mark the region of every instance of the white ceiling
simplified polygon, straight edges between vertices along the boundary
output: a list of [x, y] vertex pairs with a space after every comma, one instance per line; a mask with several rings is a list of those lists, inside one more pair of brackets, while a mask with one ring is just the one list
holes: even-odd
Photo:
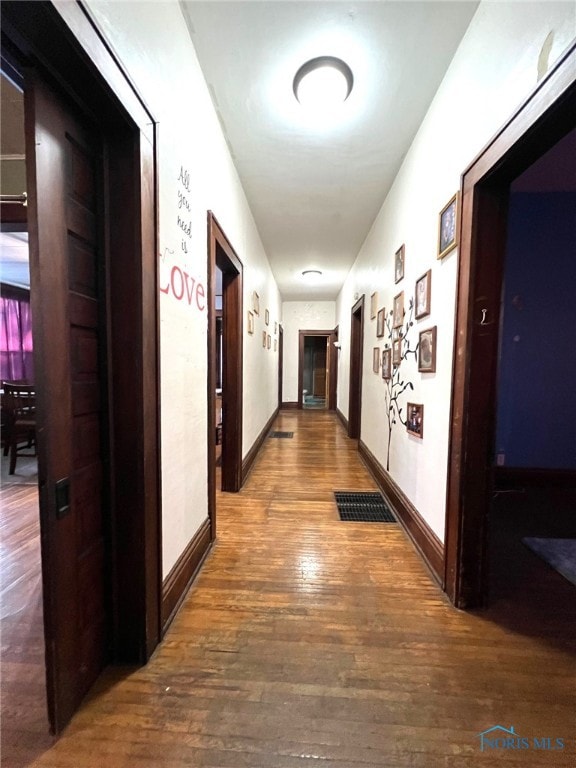
[[[395, 2], [251, 1], [232, 2], [181, 0], [185, 18], [237, 169], [284, 300], [334, 300], [357, 255], [461, 39], [479, 3], [475, 2]], [[321, 122], [310, 117], [292, 96], [293, 76], [303, 62], [320, 55], [335, 55], [345, 60], [354, 72], [354, 90], [339, 112]], [[323, 271], [322, 284], [312, 287], [303, 284], [301, 270], [317, 267]]]

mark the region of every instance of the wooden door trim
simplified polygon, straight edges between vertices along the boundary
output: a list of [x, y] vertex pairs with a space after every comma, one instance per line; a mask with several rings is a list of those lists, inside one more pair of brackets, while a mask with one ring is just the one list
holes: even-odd
[[[348, 437], [359, 440], [361, 429], [361, 417], [363, 358], [364, 320], [364, 311], [365, 297], [363, 294], [353, 306], [351, 310], [350, 353], [349, 392], [348, 425]], [[355, 341], [354, 328], [355, 316], [359, 316], [360, 325], [359, 342]], [[354, 380], [356, 374], [359, 381]]]
[[[155, 122], [126, 89], [128, 81], [93, 26], [87, 24], [80, 4], [14, 3], [1, 3], [3, 42], [22, 64], [32, 59], [41, 77], [57, 85], [80, 112], [96, 121], [107, 138], [111, 156], [120, 163], [110, 162], [110, 187], [116, 196], [116, 208], [125, 215], [112, 218], [109, 282], [115, 296], [109, 323], [109, 361], [113, 386], [110, 405], [112, 450], [109, 467], [113, 490], [111, 544], [114, 561], [111, 576], [113, 584], [113, 660], [142, 664], [149, 658], [161, 637], [160, 613], [161, 597], [161, 528], [159, 418], [159, 320], [158, 305]], [[120, 313], [116, 302], [124, 302]], [[134, 354], [125, 355], [128, 346]]]
[[[310, 336], [323, 337], [327, 337], [327, 342], [332, 347], [337, 338], [334, 330], [299, 330], [298, 382], [298, 399], [297, 408], [303, 410], [303, 386], [304, 364], [304, 351], [305, 337]], [[331, 353], [329, 359], [329, 380], [327, 410], [335, 410], [336, 406], [336, 387], [337, 381], [336, 356]]]
[[214, 303], [216, 291], [216, 266], [223, 271], [223, 371], [222, 375], [223, 407], [225, 414], [222, 442], [222, 491], [238, 492], [242, 484], [243, 354], [243, 265], [212, 211], [207, 211], [208, 291], [208, 376], [207, 397], [208, 407], [208, 504], [212, 541], [216, 536], [215, 441], [214, 418], [215, 420], [214, 399], [216, 376], [216, 336]]
[[283, 328], [279, 323], [278, 330], [278, 402], [277, 407], [279, 411], [282, 407], [283, 375]]
[[[493, 482], [492, 456], [495, 424], [497, 345], [507, 202], [511, 181], [558, 141], [573, 125], [576, 112], [576, 46], [572, 46], [505, 125], [464, 172], [461, 187], [462, 206], [456, 312], [446, 514], [444, 588], [453, 603], [461, 608], [483, 604], [486, 592], [487, 519]], [[486, 309], [490, 333], [480, 327], [481, 309]], [[488, 280], [485, 272], [496, 269], [496, 279]]]

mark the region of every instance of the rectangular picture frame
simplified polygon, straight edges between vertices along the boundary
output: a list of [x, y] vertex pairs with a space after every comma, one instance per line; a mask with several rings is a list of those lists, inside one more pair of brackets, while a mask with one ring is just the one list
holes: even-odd
[[252, 299], [252, 310], [255, 315], [259, 315], [259, 296], [257, 292], [253, 290]]
[[387, 348], [382, 351], [382, 378], [387, 381], [391, 379], [392, 373], [392, 350], [389, 348]]
[[395, 276], [395, 284], [399, 283], [404, 277], [405, 267], [405, 244], [402, 244], [395, 254], [395, 268], [394, 272]]
[[262, 345], [265, 349], [266, 348], [267, 334], [265, 330], [263, 330], [262, 333]]
[[438, 246], [437, 251], [437, 258], [442, 259], [458, 245], [459, 202], [460, 197], [459, 192], [456, 192], [447, 204], [441, 210], [439, 216]]
[[373, 347], [373, 372], [378, 374], [380, 370], [380, 347]]
[[402, 358], [402, 337], [392, 340], [392, 362], [393, 366], [399, 366], [401, 362]]
[[418, 351], [418, 371], [424, 373], [432, 373], [436, 372], [436, 349], [437, 327], [435, 326], [420, 332], [419, 336]]
[[376, 334], [378, 338], [382, 338], [385, 333], [385, 308], [381, 308], [377, 314], [377, 327]]
[[265, 309], [265, 325], [269, 326], [269, 319], [270, 321], [269, 314], [269, 310], [267, 309]]
[[248, 334], [252, 335], [253, 333], [254, 335], [254, 315], [252, 311], [248, 311], [247, 316], [248, 314], [247, 321], [247, 326]]
[[370, 314], [371, 319], [375, 319], [377, 315], [378, 296], [378, 292], [375, 292], [371, 295]]
[[407, 415], [406, 428], [408, 433], [422, 440], [423, 436], [424, 416], [424, 405], [420, 403], [415, 403], [407, 402]]
[[416, 280], [415, 289], [415, 318], [419, 319], [429, 315], [431, 310], [431, 270], [429, 270]]
[[402, 291], [394, 297], [393, 306], [393, 328], [398, 328], [403, 325], [404, 315], [404, 292]]

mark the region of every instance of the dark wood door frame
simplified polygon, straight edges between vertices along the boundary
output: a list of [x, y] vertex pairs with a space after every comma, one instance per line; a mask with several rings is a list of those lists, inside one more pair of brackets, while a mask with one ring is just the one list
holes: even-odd
[[487, 523], [492, 494], [500, 307], [509, 191], [511, 182], [576, 125], [576, 46], [572, 46], [563, 56], [547, 76], [464, 173], [462, 179], [462, 210], [460, 232], [459, 265], [452, 394], [445, 543], [445, 590], [454, 604], [461, 608], [481, 605], [486, 597], [488, 528]]
[[[160, 640], [161, 568], [161, 523], [159, 421], [158, 318], [155, 123], [79, 4], [17, 3], [8, 1], [1, 4], [3, 48], [23, 66], [33, 64], [38, 76], [50, 82], [86, 117], [99, 123], [107, 146], [107, 213], [109, 220], [106, 263], [108, 272], [108, 374], [110, 453], [108, 470], [110, 487], [111, 615], [112, 661], [145, 663]], [[47, 556], [50, 540], [59, 533], [51, 504], [42, 511], [42, 550], [44, 583], [54, 578]], [[47, 627], [47, 642], [57, 642], [58, 627]], [[52, 722], [53, 731], [60, 731], [66, 719], [58, 716]], [[50, 405], [38, 403], [40, 420]], [[42, 369], [36, 371], [38, 388], [42, 392]]]
[[238, 492], [242, 484], [242, 433], [243, 363], [243, 265], [212, 212], [208, 210], [208, 303], [209, 311], [208, 324], [208, 460], [209, 513], [211, 524], [211, 539], [216, 537], [215, 462], [214, 398], [216, 378], [216, 338], [214, 301], [216, 285], [216, 266], [222, 271], [223, 294], [222, 299], [223, 314], [222, 375], [222, 491]]
[[278, 327], [278, 409], [280, 410], [282, 407], [283, 373], [283, 329], [280, 324]]
[[362, 385], [363, 349], [364, 327], [364, 304], [365, 298], [363, 294], [354, 305], [351, 311], [350, 354], [349, 404], [348, 413], [348, 437], [359, 440], [361, 429], [361, 407]]
[[304, 349], [306, 337], [327, 337], [327, 342], [330, 346], [329, 355], [329, 370], [328, 393], [327, 410], [335, 410], [336, 406], [337, 373], [336, 360], [336, 350], [333, 345], [337, 338], [334, 330], [299, 330], [299, 337], [298, 378], [298, 409], [303, 409], [303, 389], [304, 367]]

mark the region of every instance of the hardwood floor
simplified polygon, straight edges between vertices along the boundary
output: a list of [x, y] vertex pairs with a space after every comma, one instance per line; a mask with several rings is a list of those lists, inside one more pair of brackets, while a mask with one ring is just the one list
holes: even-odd
[[[446, 601], [397, 523], [340, 523], [333, 499], [333, 490], [375, 490], [375, 485], [333, 412], [282, 411], [273, 429], [294, 432], [293, 439], [268, 439], [241, 494], [218, 494], [218, 541], [152, 661], [143, 669], [108, 668], [62, 737], [51, 747], [39, 752], [34, 732], [23, 736], [10, 768], [129, 768], [302, 768], [320, 765], [330, 768], [462, 768], [501, 765], [559, 768], [575, 765], [574, 718], [574, 636], [576, 607], [572, 585], [557, 583], [567, 599], [555, 602], [542, 633], [531, 617], [532, 604], [523, 600], [512, 623], [513, 603], [474, 614], [457, 611]], [[518, 736], [529, 740], [530, 749], [498, 749], [489, 754], [481, 752], [479, 734], [496, 725], [514, 729]], [[564, 751], [533, 749], [533, 738], [566, 739]]]

